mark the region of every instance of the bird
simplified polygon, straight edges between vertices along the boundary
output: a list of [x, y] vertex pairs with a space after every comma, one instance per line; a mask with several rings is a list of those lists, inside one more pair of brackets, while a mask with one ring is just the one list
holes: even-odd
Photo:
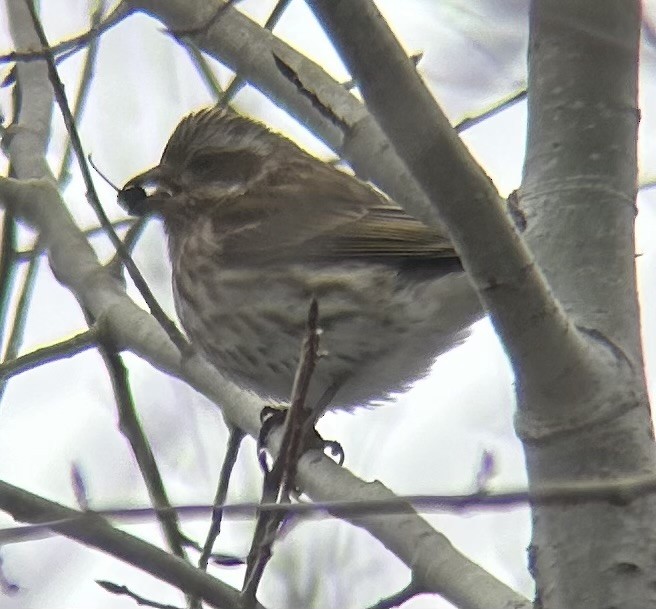
[[323, 356], [314, 370], [306, 400], [316, 419], [328, 410], [347, 410], [384, 403], [428, 373], [435, 358], [462, 342], [482, 313], [480, 302], [446, 233], [417, 219], [375, 188], [329, 163], [317, 159], [285, 137], [227, 107], [207, 107], [184, 117], [174, 130], [157, 165], [129, 180], [119, 192], [118, 202], [132, 215], [154, 214], [162, 219], [168, 241], [175, 309], [190, 342], [221, 374], [265, 399], [282, 403], [289, 401], [311, 300], [318, 301]]

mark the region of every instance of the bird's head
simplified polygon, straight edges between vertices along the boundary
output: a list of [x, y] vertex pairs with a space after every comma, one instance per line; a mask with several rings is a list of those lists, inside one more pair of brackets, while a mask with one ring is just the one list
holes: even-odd
[[235, 199], [266, 177], [280, 160], [281, 149], [292, 144], [268, 131], [264, 126], [241, 116], [230, 110], [212, 107], [194, 113], [184, 118], [175, 129], [166, 146], [159, 164], [129, 180], [119, 192], [117, 201], [130, 215], [159, 214], [166, 220], [177, 219], [182, 215], [196, 212], [199, 206], [215, 205]]

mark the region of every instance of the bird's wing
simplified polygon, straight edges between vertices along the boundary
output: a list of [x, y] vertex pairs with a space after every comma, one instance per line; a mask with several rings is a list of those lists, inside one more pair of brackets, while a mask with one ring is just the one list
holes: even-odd
[[457, 256], [449, 239], [444, 234], [409, 215], [400, 207], [358, 180], [316, 160], [307, 172], [301, 167], [292, 180], [282, 180], [280, 184], [270, 183], [241, 196], [231, 210], [222, 209], [217, 213], [216, 222], [218, 231], [222, 233], [222, 260], [233, 263], [260, 261], [264, 263], [306, 261], [328, 262], [338, 259], [371, 259], [390, 264], [449, 259], [457, 260]]

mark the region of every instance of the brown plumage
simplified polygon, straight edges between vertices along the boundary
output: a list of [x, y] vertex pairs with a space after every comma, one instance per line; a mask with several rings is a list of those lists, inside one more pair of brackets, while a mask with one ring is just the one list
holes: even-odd
[[319, 415], [325, 408], [345, 408], [378, 401], [425, 373], [434, 358], [464, 338], [468, 327], [480, 314], [480, 307], [447, 237], [416, 219], [364, 183], [307, 154], [290, 141], [229, 110], [209, 108], [184, 118], [171, 136], [159, 165], [127, 182], [119, 198], [131, 213], [155, 212], [163, 218], [169, 241], [176, 309], [189, 338], [217, 368], [242, 385], [278, 401], [289, 398], [310, 298], [318, 297], [323, 348], [329, 353], [317, 366], [309, 399]]

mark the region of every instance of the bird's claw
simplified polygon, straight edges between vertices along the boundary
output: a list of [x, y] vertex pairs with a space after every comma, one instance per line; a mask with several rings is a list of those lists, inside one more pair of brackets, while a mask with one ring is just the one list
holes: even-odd
[[267, 459], [267, 454], [266, 447], [267, 441], [273, 429], [284, 424], [288, 409], [287, 407], [281, 406], [267, 405], [262, 408], [260, 415], [261, 427], [257, 439], [257, 454], [260, 465], [265, 474], [269, 472], [270, 468]]
[[325, 440], [319, 436], [323, 443], [323, 450], [324, 454], [330, 453], [328, 455], [337, 461], [338, 465], [342, 466], [344, 462], [345, 456], [344, 450], [340, 443], [336, 441], [330, 440]]
[[[275, 428], [283, 425], [285, 421], [288, 411], [286, 406], [270, 405], [263, 407], [260, 413], [260, 417], [261, 425], [257, 440], [257, 450], [258, 460], [263, 471], [267, 474], [270, 470], [266, 448], [268, 437]], [[312, 428], [305, 439], [303, 452], [310, 450], [318, 450], [334, 459], [340, 466], [343, 465], [345, 456], [343, 448], [340, 443], [336, 441], [323, 439], [316, 429]]]

